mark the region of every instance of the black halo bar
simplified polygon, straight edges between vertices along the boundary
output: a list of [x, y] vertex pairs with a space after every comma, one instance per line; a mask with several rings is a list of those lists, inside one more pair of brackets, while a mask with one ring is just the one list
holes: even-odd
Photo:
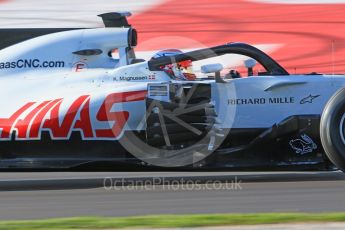
[[173, 63], [179, 62], [187, 60], [196, 61], [228, 54], [238, 54], [247, 56], [256, 60], [266, 69], [269, 74], [274, 75], [290, 75], [285, 69], [269, 56], [267, 54], [253, 46], [243, 43], [230, 43], [228, 44], [222, 45], [193, 51], [180, 54], [173, 56], [169, 56], [157, 58], [149, 61], [148, 63], [150, 71], [160, 70], [160, 67]]

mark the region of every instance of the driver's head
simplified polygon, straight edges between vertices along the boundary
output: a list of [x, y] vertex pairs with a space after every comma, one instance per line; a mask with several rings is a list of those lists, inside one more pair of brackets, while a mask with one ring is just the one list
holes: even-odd
[[[167, 66], [162, 66], [161, 69], [162, 69], [175, 79], [178, 80], [195, 80], [196, 76], [193, 72], [192, 60], [185, 60], [180, 62], [179, 62], [166, 65]], [[172, 56], [184, 53], [180, 50], [176, 49], [169, 49], [167, 50], [163, 50], [156, 53], [151, 59], [155, 59], [161, 57]]]

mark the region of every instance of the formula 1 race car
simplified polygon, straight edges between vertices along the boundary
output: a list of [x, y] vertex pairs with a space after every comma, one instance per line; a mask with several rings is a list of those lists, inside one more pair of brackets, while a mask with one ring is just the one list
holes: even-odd
[[[187, 52], [172, 50], [162, 52], [147, 61], [136, 57], [134, 48], [137, 44], [137, 31], [127, 23], [128, 13], [110, 13], [101, 15], [106, 28], [88, 29], [0, 29], [0, 96], [0, 169], [66, 169], [96, 165], [101, 169], [107, 165], [121, 166], [196, 169], [305, 169], [332, 170], [337, 168], [345, 170], [345, 76], [325, 75], [315, 73], [303, 75], [291, 75], [273, 59], [257, 48], [243, 43], [233, 43]], [[200, 68], [192, 73], [187, 69], [198, 64]], [[235, 61], [234, 65], [223, 66], [230, 60]], [[244, 60], [245, 66], [239, 67], [238, 60]], [[230, 54], [241, 55], [234, 59], [230, 59]]]

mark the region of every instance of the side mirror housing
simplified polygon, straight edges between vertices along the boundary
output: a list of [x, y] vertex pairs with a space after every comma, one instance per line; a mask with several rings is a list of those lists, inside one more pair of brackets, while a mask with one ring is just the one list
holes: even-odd
[[215, 73], [215, 79], [217, 83], [225, 83], [225, 82], [221, 77], [220, 73], [223, 69], [223, 65], [219, 63], [214, 63], [216, 64], [209, 64], [201, 66], [201, 72], [205, 74], [210, 73]]
[[201, 72], [205, 74], [210, 73], [214, 73], [219, 72], [223, 70], [223, 65], [218, 63], [214, 63], [216, 64], [209, 64], [201, 66]]
[[257, 61], [253, 59], [248, 59], [244, 61], [245, 66], [247, 67], [245, 68], [253, 68], [257, 63]]
[[253, 59], [248, 59], [244, 61], [244, 63], [246, 67], [248, 70], [248, 76], [253, 76], [254, 72], [253, 73], [253, 68], [257, 63], [257, 61]]

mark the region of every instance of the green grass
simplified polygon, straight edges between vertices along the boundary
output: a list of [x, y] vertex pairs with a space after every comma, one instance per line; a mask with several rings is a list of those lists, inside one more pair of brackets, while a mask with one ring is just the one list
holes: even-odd
[[213, 226], [230, 225], [243, 225], [266, 224], [283, 223], [316, 222], [345, 222], [345, 213], [321, 213], [317, 214], [309, 213], [261, 213], [257, 214], [221, 214], [199, 215], [168, 215], [144, 216], [117, 218], [97, 217], [86, 217], [66, 218], [39, 220], [15, 221], [0, 221], [0, 230], [17, 230], [21, 229], [30, 230], [53, 229], [104, 229], [127, 228], [138, 228], [142, 227], [151, 228], [188, 227]]

